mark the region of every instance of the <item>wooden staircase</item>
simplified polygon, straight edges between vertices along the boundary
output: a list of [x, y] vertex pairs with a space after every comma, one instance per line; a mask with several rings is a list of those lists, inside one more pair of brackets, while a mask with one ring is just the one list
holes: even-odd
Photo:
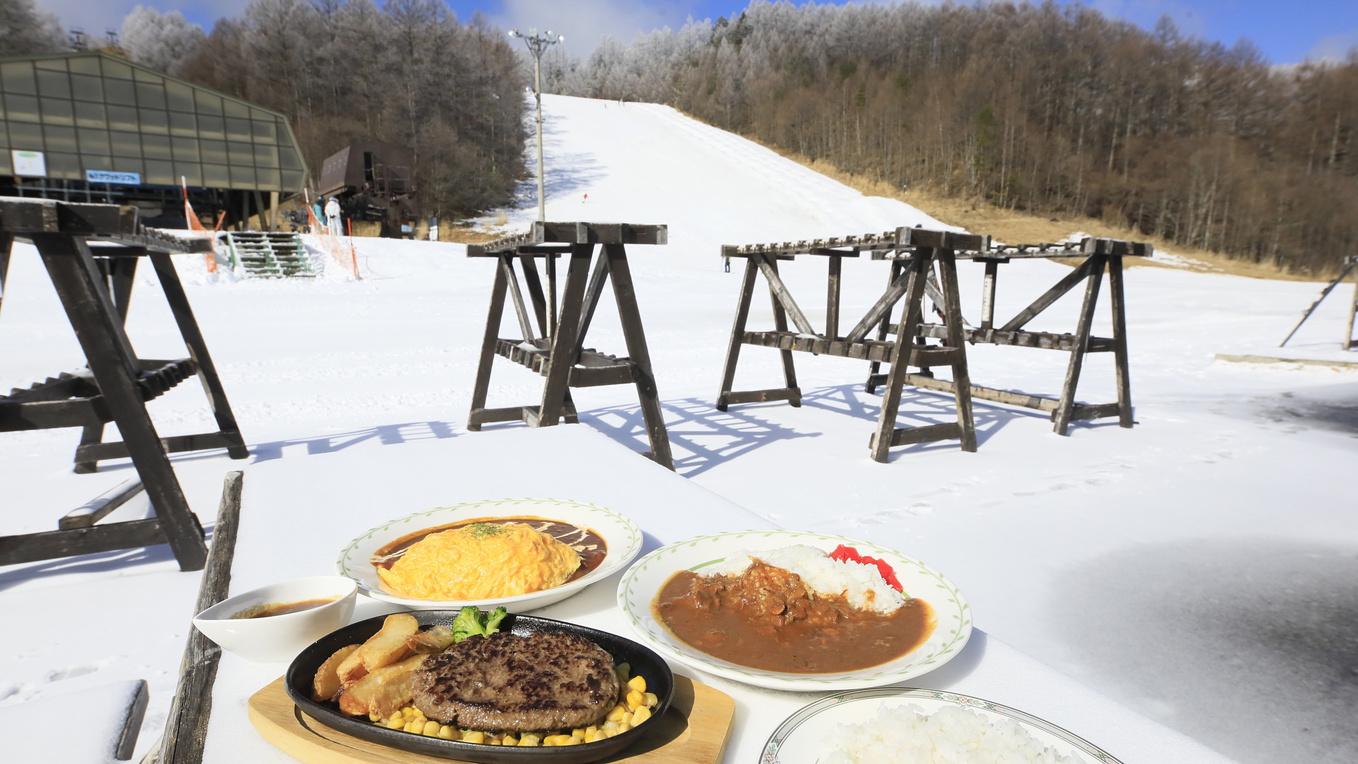
[[265, 278], [313, 278], [317, 275], [300, 237], [297, 233], [248, 231], [244, 232], [227, 232], [226, 236], [232, 268], [248, 277]]

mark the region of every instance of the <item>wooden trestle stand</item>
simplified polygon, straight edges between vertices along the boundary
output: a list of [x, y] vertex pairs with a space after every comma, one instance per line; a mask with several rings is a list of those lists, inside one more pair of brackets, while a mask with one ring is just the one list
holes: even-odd
[[[1117, 416], [1122, 427], [1133, 426], [1128, 367], [1122, 257], [1151, 255], [1150, 245], [1103, 239], [1086, 239], [1077, 244], [993, 246], [988, 236], [910, 228], [880, 234], [778, 244], [724, 245], [722, 256], [747, 260], [716, 407], [724, 412], [730, 404], [782, 400], [800, 406], [801, 391], [797, 384], [791, 350], [870, 361], [867, 392], [884, 387], [879, 423], [869, 443], [871, 457], [886, 462], [890, 447], [957, 438], [966, 452], [977, 448], [971, 399], [979, 398], [1051, 412], [1055, 432], [1066, 436], [1071, 421]], [[1062, 350], [1071, 353], [1066, 376], [1059, 399], [971, 385], [965, 349], [967, 342]], [[1084, 257], [1084, 262], [998, 330], [993, 327], [998, 265], [1018, 259]], [[892, 264], [886, 290], [847, 333], [840, 334], [840, 283], [843, 258], [863, 255]], [[826, 324], [823, 332], [812, 326], [779, 274], [778, 263], [802, 255], [824, 256], [828, 261]], [[907, 384], [954, 393], [957, 422], [906, 428], [895, 427], [903, 386]], [[785, 385], [780, 388], [735, 392], [734, 377], [742, 344], [780, 349]], [[1074, 396], [1086, 353], [1114, 352], [1119, 401], [1100, 405], [1077, 404]], [[1024, 331], [1025, 325], [1081, 282], [1088, 281], [1076, 332], [1063, 334]], [[970, 326], [961, 316], [956, 262], [969, 259], [985, 263], [981, 327]], [[757, 278], [762, 275], [770, 288], [775, 326], [774, 331], [748, 331], [746, 325]], [[1103, 273], [1109, 273], [1114, 335], [1109, 339], [1090, 336]], [[933, 301], [943, 323], [926, 323], [925, 296]], [[935, 379], [929, 369], [936, 366], [951, 366], [952, 380]], [[903, 303], [898, 322], [890, 319], [898, 303]], [[942, 339], [941, 347], [925, 344], [928, 339]], [[880, 371], [883, 362], [891, 366], [885, 374]]]
[[[569, 388], [632, 383], [636, 387], [654, 461], [672, 470], [674, 466], [626, 254], [626, 245], [666, 245], [668, 227], [661, 225], [537, 222], [528, 233], [468, 247], [469, 257], [493, 257], [498, 261], [467, 426], [473, 432], [490, 422], [522, 421], [534, 427], [579, 422]], [[486, 409], [493, 362], [496, 354], [522, 365], [546, 377], [540, 404]], [[619, 357], [585, 348], [583, 344], [605, 285], [610, 280], [629, 356]], [[517, 340], [498, 337], [508, 294], [522, 334]], [[567, 275], [559, 299], [556, 274], [557, 257], [568, 257]], [[536, 260], [545, 260], [546, 288]], [[524, 286], [531, 302], [525, 303]]]
[[[3, 296], [12, 243], [17, 237], [33, 241], [86, 356], [88, 371], [62, 374], [0, 398], [0, 432], [81, 426], [84, 432], [75, 456], [75, 472], [92, 472], [101, 460], [129, 456], [139, 476], [61, 519], [59, 530], [0, 538], [0, 565], [164, 543], [169, 543], [182, 570], [201, 570], [206, 560], [203, 528], [189, 508], [166, 452], [224, 448], [236, 460], [249, 455], [169, 253], [209, 250], [211, 243], [158, 236], [140, 229], [135, 208], [23, 198], [0, 198], [0, 292]], [[190, 357], [171, 361], [138, 359], [124, 327], [137, 263], [143, 256], [151, 260]], [[146, 403], [194, 374], [199, 377], [219, 428], [218, 432], [160, 438], [146, 410]], [[144, 487], [156, 516], [152, 519], [96, 524], [103, 516]], [[102, 443], [104, 425], [115, 422], [124, 441]]]

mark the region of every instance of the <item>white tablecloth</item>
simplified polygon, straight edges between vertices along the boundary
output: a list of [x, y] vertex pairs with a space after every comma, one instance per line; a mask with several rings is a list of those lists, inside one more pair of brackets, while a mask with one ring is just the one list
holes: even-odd
[[[283, 579], [332, 572], [341, 547], [361, 533], [392, 518], [412, 512], [477, 499], [539, 497], [570, 499], [602, 505], [632, 517], [645, 533], [642, 555], [664, 544], [705, 533], [775, 527], [761, 517], [654, 464], [583, 425], [535, 429], [514, 428], [415, 442], [297, 447], [298, 453], [260, 454], [245, 469], [243, 500], [231, 588], [233, 593]], [[1063, 727], [1095, 743], [1128, 764], [1211, 764], [1228, 760], [1193, 741], [1101, 695], [978, 630], [962, 653], [943, 667], [913, 680], [911, 685], [971, 695], [1015, 707]], [[289, 762], [290, 758], [260, 738], [247, 719], [247, 698], [282, 674], [286, 664], [253, 664], [224, 652], [216, 679], [204, 761], [213, 764]], [[724, 763], [753, 764], [781, 720], [821, 695], [780, 692], [751, 687], [675, 664], [674, 669], [731, 695], [736, 703], [735, 725]], [[615, 606], [616, 575], [568, 599], [532, 614], [585, 624], [629, 637], [636, 637]], [[354, 620], [390, 611], [390, 606], [361, 597]]]

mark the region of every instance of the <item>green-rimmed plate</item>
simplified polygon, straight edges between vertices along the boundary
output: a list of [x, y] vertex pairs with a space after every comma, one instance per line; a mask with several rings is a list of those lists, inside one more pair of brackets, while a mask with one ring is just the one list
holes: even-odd
[[875, 717], [881, 707], [915, 707], [920, 713], [931, 715], [945, 707], [967, 708], [983, 716], [992, 724], [1009, 720], [1015, 722], [1036, 742], [1058, 756], [1068, 757], [1084, 764], [1122, 764], [1116, 758], [1089, 742], [1057, 726], [1019, 710], [974, 697], [935, 690], [902, 688], [879, 688], [840, 693], [822, 698], [802, 708], [787, 718], [767, 741], [759, 764], [814, 764], [827, 753], [827, 743], [835, 738], [836, 729], [842, 724], [861, 724]]
[[[733, 532], [697, 537], [664, 546], [639, 559], [623, 576], [618, 589], [618, 605], [637, 634], [658, 652], [700, 670], [751, 685], [786, 691], [820, 691], [862, 689], [896, 683], [919, 675], [943, 665], [960, 652], [971, 635], [972, 621], [969, 605], [949, 579], [923, 563], [892, 550], [868, 542], [820, 533], [780, 530]], [[828, 674], [783, 673], [745, 667], [710, 656], [674, 637], [653, 615], [651, 604], [666, 581], [681, 569], [698, 573], [741, 550], [771, 549], [800, 544], [832, 552], [840, 543], [857, 549], [861, 554], [882, 559], [893, 567], [907, 597], [922, 599], [934, 608], [937, 625], [929, 639], [917, 649], [885, 664], [852, 672]]]
[[[356, 581], [363, 593], [373, 598], [415, 609], [454, 609], [469, 605], [486, 609], [501, 605], [515, 612], [523, 612], [551, 605], [625, 568], [641, 552], [642, 532], [629, 518], [600, 506], [568, 500], [544, 498], [518, 498], [475, 501], [406, 515], [369, 530], [346, 545], [337, 559], [337, 572]], [[461, 601], [409, 599], [385, 590], [371, 561], [375, 553], [392, 542], [420, 531], [470, 520], [512, 517], [535, 517], [567, 523], [593, 531], [603, 538], [607, 546], [606, 556], [596, 568], [580, 578], [550, 589], [503, 598]]]

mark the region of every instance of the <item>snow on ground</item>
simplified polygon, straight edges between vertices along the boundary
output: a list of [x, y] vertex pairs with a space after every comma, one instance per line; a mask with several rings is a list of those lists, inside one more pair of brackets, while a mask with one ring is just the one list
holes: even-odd
[[[733, 135], [694, 122], [666, 107], [545, 96], [548, 220], [668, 224], [669, 245], [629, 249], [678, 472], [782, 525], [873, 538], [940, 568], [967, 594], [980, 629], [1242, 762], [1358, 761], [1358, 524], [1346, 475], [1358, 446], [1358, 370], [1337, 366], [1229, 362], [1216, 355], [1278, 356], [1352, 364], [1358, 355], [1339, 349], [1351, 287], [1338, 288], [1284, 349], [1277, 347], [1325, 285], [1136, 267], [1127, 272], [1132, 388], [1138, 425], [1127, 431], [1108, 420], [1075, 426], [1065, 439], [1037, 412], [976, 401], [979, 452], [963, 453], [951, 441], [896, 449], [887, 465], [867, 457], [879, 399], [863, 392], [864, 363], [797, 354], [804, 405], [762, 404], [714, 410], [741, 266], [725, 272], [718, 247], [943, 225], [903, 203], [865, 196]], [[477, 349], [492, 275], [490, 264], [451, 244], [357, 240], [361, 277], [282, 282], [208, 277], [198, 257], [178, 256], [194, 308], [255, 461], [300, 458], [323, 448], [396, 448], [408, 440], [464, 436]], [[149, 750], [167, 714], [200, 574], [179, 572], [165, 546], [0, 568], [0, 707], [127, 679], [148, 678], [152, 701], [137, 756]], [[78, 433], [56, 429], [0, 436], [0, 534], [49, 530], [59, 515], [133, 474], [125, 460], [84, 476], [69, 471]], [[0, 318], [0, 388], [17, 387], [83, 364], [77, 345], [31, 247], [18, 244]], [[1057, 392], [1066, 367], [1061, 353], [977, 345], [968, 349], [974, 383], [1038, 394]], [[620, 386], [577, 391], [582, 421], [640, 452], [646, 443], [633, 390]], [[128, 329], [143, 357], [179, 357], [183, 349], [148, 268], [140, 277]], [[210, 525], [225, 472], [243, 465], [211, 451], [172, 458], [192, 507]], [[1061, 264], [1020, 261], [1000, 270], [1000, 313], [1012, 315], [1067, 272]], [[163, 436], [212, 428], [199, 386], [188, 382], [150, 405]], [[845, 316], [864, 311], [886, 280], [881, 263], [851, 261], [845, 264]], [[823, 263], [797, 261], [782, 271], [814, 322], [823, 316]], [[490, 406], [522, 403], [540, 396], [540, 379], [502, 362], [496, 369]], [[951, 418], [950, 396], [908, 388], [900, 411], [903, 425]], [[780, 375], [773, 350], [745, 348], [736, 387], [774, 387]], [[1114, 401], [1111, 359], [1092, 357], [1077, 396], [1087, 402]], [[1035, 330], [1073, 330], [1076, 298], [1066, 298], [1032, 324]], [[604, 308], [588, 345], [620, 353], [622, 336]], [[962, 263], [963, 314], [977, 315], [981, 268]], [[537, 217], [531, 182], [504, 230], [520, 233]], [[770, 326], [769, 303], [760, 296], [750, 326]], [[111, 520], [143, 515], [145, 503], [121, 509]], [[1105, 300], [1095, 332], [1109, 331]]]

